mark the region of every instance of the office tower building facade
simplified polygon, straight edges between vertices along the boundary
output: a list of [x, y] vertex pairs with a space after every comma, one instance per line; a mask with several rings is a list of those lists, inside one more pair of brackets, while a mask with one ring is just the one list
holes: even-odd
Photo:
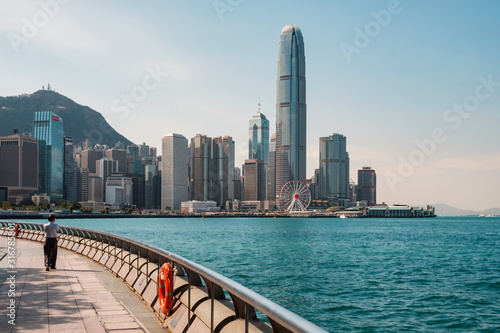
[[275, 200], [276, 198], [276, 140], [276, 135], [277, 134], [273, 133], [270, 140], [269, 150], [268, 157], [268, 163], [266, 175], [266, 180], [267, 184], [266, 193], [267, 200]]
[[140, 159], [145, 158], [150, 156], [149, 153], [150, 149], [149, 145], [146, 145], [146, 143], [143, 143], [143, 144], [139, 146], [139, 153]]
[[105, 151], [105, 157], [106, 157], [113, 160], [118, 162], [118, 173], [125, 174], [127, 173], [127, 154], [126, 150], [114, 148]]
[[[199, 134], [191, 139], [190, 152], [190, 184], [189, 188], [190, 194], [190, 200], [205, 201], [210, 200], [211, 194], [211, 167], [212, 145], [212, 138]], [[164, 171], [162, 167], [162, 177]]]
[[333, 199], [341, 205], [348, 203], [349, 197], [349, 156], [346, 150], [346, 137], [340, 134], [335, 133], [327, 137], [322, 137], [319, 139], [320, 147], [320, 158], [319, 162], [320, 166], [319, 177], [319, 194], [320, 198], [324, 198]]
[[15, 134], [10, 136], [0, 137], [0, 187], [4, 187], [8, 188], [8, 197], [14, 198], [17, 202], [29, 197], [31, 193], [38, 191], [38, 184], [39, 178], [38, 165], [39, 161], [38, 154], [38, 140]]
[[245, 160], [244, 169], [244, 197], [245, 201], [258, 201], [265, 200], [265, 181], [264, 179], [265, 175], [264, 170], [265, 170], [264, 166], [265, 164], [263, 160], [257, 159], [249, 159]]
[[358, 170], [358, 177], [357, 196], [356, 201], [366, 201], [368, 206], [376, 205], [376, 175], [375, 171], [370, 167], [364, 167], [360, 170]]
[[50, 111], [39, 111], [34, 113], [34, 138], [39, 141], [39, 192], [48, 194], [53, 200], [59, 200], [63, 198], [64, 186], [64, 140], [63, 119]]
[[77, 200], [77, 194], [76, 196], [77, 186], [77, 172], [76, 163], [74, 157], [74, 150], [73, 139], [69, 137], [65, 138], [64, 163], [64, 190], [63, 197], [69, 204]]
[[[102, 193], [101, 202], [105, 201], [106, 195], [106, 181], [109, 176], [119, 173], [118, 168], [119, 162], [115, 160], [110, 159], [106, 157], [104, 157], [97, 161], [96, 162], [96, 175], [102, 180], [101, 185], [101, 191]], [[98, 201], [97, 199], [92, 201]]]
[[181, 210], [181, 202], [188, 201], [188, 182], [189, 178], [188, 171], [188, 163], [189, 159], [188, 148], [188, 141], [183, 135], [171, 133], [163, 137], [162, 142], [162, 157], [161, 161], [162, 165], [161, 205], [161, 209], [177, 210]]
[[[136, 145], [131, 145], [127, 146], [127, 173], [130, 174], [144, 174], [144, 165], [142, 164], [141, 163], [140, 146]], [[149, 147], [148, 150], [149, 152]]]
[[96, 173], [96, 161], [100, 160], [103, 156], [103, 152], [102, 151], [94, 150], [92, 147], [91, 149], [87, 149], [83, 151], [80, 153], [81, 157], [81, 168], [88, 169], [89, 174], [90, 173]]
[[235, 144], [231, 136], [226, 136], [224, 137], [217, 137], [212, 139], [212, 170], [211, 174], [212, 186], [212, 194], [210, 199], [216, 202], [218, 206], [224, 205], [227, 200], [234, 200], [234, 177], [235, 164], [234, 166], [235, 158]]
[[132, 204], [133, 200], [133, 186], [132, 179], [128, 177], [120, 176], [112, 176], [107, 178], [106, 185], [106, 203], [113, 205], [118, 205], [122, 206], [126, 204]]
[[248, 159], [256, 159], [263, 160], [266, 166], [268, 162], [269, 146], [269, 122], [265, 116], [259, 111], [249, 120], [249, 150]]
[[288, 25], [283, 28], [280, 39], [278, 60], [276, 122], [276, 195], [279, 195], [280, 190], [288, 181], [297, 180], [305, 182], [306, 176], [306, 88], [304, 43], [302, 33], [296, 25]]

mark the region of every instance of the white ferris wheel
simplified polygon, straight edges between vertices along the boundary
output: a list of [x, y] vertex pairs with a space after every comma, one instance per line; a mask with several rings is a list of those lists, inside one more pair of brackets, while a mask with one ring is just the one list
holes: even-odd
[[302, 182], [297, 180], [293, 180], [286, 183], [282, 188], [280, 194], [280, 209], [286, 211], [305, 211], [309, 205], [311, 200], [311, 194], [306, 184]]

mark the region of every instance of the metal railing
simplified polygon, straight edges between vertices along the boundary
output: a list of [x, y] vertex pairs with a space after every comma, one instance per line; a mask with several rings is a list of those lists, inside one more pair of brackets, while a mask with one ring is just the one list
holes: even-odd
[[[232, 331], [248, 332], [252, 324], [252, 330], [267, 332], [302, 332], [313, 333], [326, 331], [292, 312], [230, 279], [207, 268], [166, 250], [114, 234], [73, 227], [59, 226], [58, 246], [73, 251], [89, 258], [104, 266], [132, 288], [167, 326], [172, 319], [163, 315], [159, 308], [158, 295], [158, 270], [165, 262], [174, 265], [177, 275], [174, 290], [175, 297], [179, 302], [174, 305], [174, 309], [182, 303], [187, 307], [187, 326], [191, 326], [197, 316], [212, 332], [219, 332], [230, 326]], [[18, 222], [19, 228], [18, 238], [42, 242], [45, 238], [42, 224]], [[16, 223], [0, 221], [0, 235], [7, 235]], [[265, 315], [272, 326], [257, 318], [255, 308]], [[208, 306], [210, 311], [204, 311]], [[176, 315], [175, 310], [171, 317]]]

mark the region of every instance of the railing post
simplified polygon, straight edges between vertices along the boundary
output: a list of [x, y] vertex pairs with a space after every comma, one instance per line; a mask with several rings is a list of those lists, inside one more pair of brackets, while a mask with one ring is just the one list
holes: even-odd
[[211, 333], [215, 332], [214, 331], [214, 296], [214, 284], [211, 280]]
[[147, 278], [146, 283], [146, 285], [149, 285], [149, 280], [150, 280], [149, 276], [149, 272], [148, 268], [149, 264], [149, 251], [150, 250], [146, 249], [146, 280]]
[[247, 302], [245, 302], [245, 333], [248, 333], [248, 311], [249, 313], [248, 308], [249, 306]]
[[189, 272], [188, 283], [188, 328], [190, 328], [191, 316], [191, 280], [192, 272], [190, 268]]

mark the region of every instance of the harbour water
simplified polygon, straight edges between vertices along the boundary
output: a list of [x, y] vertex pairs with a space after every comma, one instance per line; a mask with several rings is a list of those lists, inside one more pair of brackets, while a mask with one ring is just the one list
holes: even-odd
[[500, 332], [500, 218], [458, 217], [438, 217], [430, 219], [362, 219], [280, 218], [198, 219], [193, 218], [58, 220], [59, 225], [76, 226], [118, 234], [166, 249], [214, 270], [244, 285], [331, 332]]

